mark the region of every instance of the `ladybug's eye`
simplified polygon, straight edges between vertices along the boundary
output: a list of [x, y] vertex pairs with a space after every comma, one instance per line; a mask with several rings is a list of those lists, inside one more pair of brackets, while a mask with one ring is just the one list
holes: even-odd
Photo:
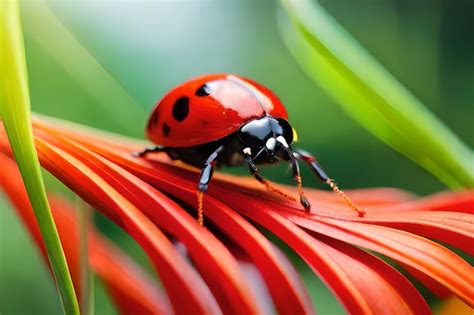
[[281, 135], [284, 137], [288, 144], [291, 144], [293, 141], [293, 129], [287, 120], [279, 118], [277, 119], [272, 119], [271, 121], [272, 129], [276, 135]]

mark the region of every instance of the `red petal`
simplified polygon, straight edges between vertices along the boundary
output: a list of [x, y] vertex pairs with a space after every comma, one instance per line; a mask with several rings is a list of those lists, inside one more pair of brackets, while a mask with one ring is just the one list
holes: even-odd
[[[322, 242], [315, 239], [278, 214], [258, 206], [239, 210], [278, 236], [301, 256], [325, 282], [329, 286], [351, 314], [429, 314], [429, 309], [421, 296], [407, 280], [391, 267], [371, 256], [360, 251], [354, 255], [355, 248], [334, 243], [326, 243], [327, 238]], [[401, 296], [399, 291], [406, 292], [406, 296]], [[397, 279], [392, 282], [385, 279]]]
[[435, 212], [425, 211], [406, 211], [393, 213], [384, 211], [363, 219], [355, 219], [354, 221], [373, 224], [382, 225], [410, 232], [418, 235], [437, 240], [456, 247], [474, 256], [474, 248], [472, 245], [474, 234], [474, 216], [460, 212], [453, 212], [439, 211]]
[[465, 190], [467, 191], [451, 192], [443, 192], [430, 196], [392, 206], [386, 207], [382, 210], [389, 212], [412, 211], [420, 210], [464, 212], [470, 214], [474, 214], [474, 190]]
[[207, 287], [196, 272], [180, 255], [176, 250], [174, 246], [160, 230], [131, 203], [94, 172], [80, 161], [67, 153], [52, 146], [41, 140], [37, 139], [37, 147], [42, 165], [87, 201], [93, 206], [108, 216], [128, 232], [144, 249], [150, 256], [159, 274], [162, 282], [169, 296], [174, 309], [179, 314], [204, 314], [218, 312], [214, 300]]
[[[363, 295], [364, 289], [359, 290], [355, 288], [355, 284], [351, 284], [342, 270], [333, 271], [331, 263], [326, 260], [330, 258], [321, 258], [318, 250], [314, 249], [314, 239], [306, 240], [302, 230], [296, 236], [289, 239], [275, 232], [275, 228], [263, 223], [261, 218], [255, 216], [264, 215], [267, 210], [259, 207], [257, 201], [253, 204], [249, 204], [247, 199], [237, 196], [235, 192], [232, 194], [227, 194], [226, 197], [233, 197], [231, 201], [227, 199], [228, 203], [235, 205], [239, 204], [242, 206], [238, 210], [244, 213], [284, 239], [286, 243], [291, 245], [296, 250], [306, 259], [309, 260], [311, 265], [320, 272], [328, 285], [334, 288], [335, 292], [346, 306], [351, 313], [365, 313], [373, 307], [379, 313], [383, 312], [383, 307], [377, 308], [377, 305], [368, 305]], [[150, 162], [146, 161], [129, 158], [128, 156], [116, 156], [112, 157], [113, 154], [102, 151], [101, 154], [107, 155], [111, 159], [115, 158], [115, 161], [127, 166], [142, 177], [153, 183], [163, 190], [169, 189], [182, 198], [178, 192], [184, 188], [181, 187], [188, 187], [193, 182], [185, 181], [174, 172], [163, 177], [165, 171], [161, 167], [159, 170], [155, 164], [153, 169]], [[396, 299], [398, 303], [392, 303], [386, 302], [392, 305], [401, 304], [399, 295], [394, 295], [392, 289], [388, 292], [381, 290], [383, 297], [378, 297], [378, 299], [386, 300]], [[418, 299], [417, 295], [412, 295], [416, 301], [411, 307], [415, 309], [418, 305], [426, 306], [422, 299]], [[406, 279], [405, 284], [409, 286], [407, 290], [411, 292], [414, 290]], [[300, 250], [300, 246], [304, 246], [304, 250]], [[366, 272], [371, 272], [368, 267]], [[386, 287], [385, 283], [380, 287]], [[304, 251], [308, 250], [310, 254]], [[286, 224], [290, 223], [285, 220]], [[296, 246], [293, 242], [297, 242]]]
[[[368, 293], [372, 295], [369, 299], [372, 303], [381, 303], [383, 307], [388, 313], [395, 314], [400, 314], [404, 312], [416, 314], [431, 314], [428, 306], [421, 295], [411, 283], [402, 275], [380, 259], [361, 250], [349, 245], [330, 238], [320, 236], [319, 238], [327, 245], [327, 249], [342, 269], [349, 270], [348, 275], [354, 282], [372, 285], [378, 281], [382, 287], [381, 290], [392, 291], [392, 295], [399, 295], [399, 300], [395, 299], [387, 299], [384, 301], [380, 301], [379, 296], [380, 292], [376, 292], [377, 288], [367, 289]], [[364, 270], [358, 270], [358, 265], [365, 267], [372, 271], [372, 275]], [[396, 303], [391, 305], [386, 303]]]
[[444, 247], [438, 244], [413, 234], [386, 227], [324, 218], [319, 218], [315, 216], [310, 220], [299, 216], [289, 215], [289, 219], [301, 226], [316, 232], [359, 246], [375, 251], [414, 268], [437, 280], [470, 305], [474, 305], [474, 298], [472, 294], [472, 288], [474, 284], [472, 277], [472, 268], [466, 261]]
[[[129, 168], [137, 168], [137, 164], [142, 164], [144, 163], [132, 161], [128, 160], [127, 163], [127, 165], [122, 165]], [[464, 293], [460, 292], [462, 291], [465, 289], [465, 285], [466, 283], [459, 282], [459, 283], [454, 283], [451, 289], [456, 290], [456, 285], [459, 284], [462, 286], [464, 285], [464, 288], [459, 289], [458, 292], [460, 295], [467, 293], [464, 291]], [[224, 200], [226, 200], [226, 196], [224, 191], [220, 191], [222, 192], [218, 195], [222, 196], [220, 197], [224, 196]], [[143, 170], [140, 170], [140, 176], [143, 176]], [[182, 170], [180, 171], [178, 170], [177, 174], [178, 172], [181, 176], [183, 172]], [[149, 180], [149, 174], [146, 174], [145, 177], [146, 178]], [[101, 152], [101, 154], [103, 154], [107, 155], [107, 152]], [[176, 173], [176, 168], [175, 167], [172, 171]], [[182, 183], [181, 181], [180, 185], [184, 185], [183, 181]], [[331, 215], [334, 216], [334, 212], [332, 212]], [[159, 166], [161, 169], [159, 170], [163, 171], [163, 169]], [[157, 168], [157, 165], [154, 165], [155, 168]], [[334, 209], [334, 207], [333, 207], [331, 211], [335, 210]], [[158, 187], [162, 189], [164, 188], [162, 187]], [[446, 278], [446, 275], [444, 275], [444, 278]], [[248, 193], [248, 191], [244, 191], [247, 193]], [[133, 171], [137, 171], [136, 169]], [[232, 203], [235, 204], [235, 203], [236, 202]], [[354, 216], [353, 213], [352, 216]], [[370, 240], [373, 241], [375, 240]]]
[[[136, 314], [135, 310], [140, 314], [171, 314], [166, 300], [144, 274], [144, 272], [116, 247], [91, 229], [89, 234], [90, 244], [90, 250], [89, 254], [91, 267], [97, 275], [105, 284], [108, 290], [111, 291], [120, 311], [125, 314]], [[0, 183], [14, 204], [17, 211], [42, 253], [44, 260], [48, 261], [43, 241], [19, 173], [15, 163], [4, 155], [0, 153], [0, 163], [2, 170], [0, 174]], [[56, 197], [50, 199], [50, 204], [73, 279], [74, 286], [78, 295], [80, 291], [80, 273], [77, 226], [73, 210], [67, 202]]]
[[[127, 256], [119, 249], [107, 240], [96, 233], [92, 231], [89, 236], [91, 242], [89, 250], [90, 264], [106, 285], [113, 298], [115, 303], [124, 314], [171, 314], [172, 311], [167, 300], [149, 279], [149, 275], [147, 275]], [[71, 231], [75, 230], [76, 222], [70, 205], [63, 200], [56, 197], [57, 198], [50, 198], [51, 206], [55, 210], [55, 218], [60, 234], [66, 236], [71, 244], [77, 248], [78, 239], [72, 238]]]
[[[134, 200], [139, 206], [152, 220], [166, 229], [187, 244], [193, 258], [197, 262], [202, 262], [201, 267], [205, 270], [210, 264], [227, 271], [224, 278], [209, 286], [215, 289], [215, 296], [225, 298], [222, 293], [242, 283], [236, 268], [230, 260], [226, 260], [225, 249], [215, 242], [212, 235], [198, 225], [194, 219], [178, 209], [163, 195], [154, 189], [147, 188], [147, 184], [114, 166], [99, 157], [94, 156], [71, 143], [66, 143], [61, 147], [80, 157], [82, 161], [91, 160], [95, 165], [94, 170], [113, 185], [119, 189], [130, 200]], [[280, 257], [276, 257], [273, 247], [258, 231], [239, 216], [219, 202], [213, 202], [210, 207], [206, 207], [206, 212], [216, 224], [220, 225], [223, 231], [238, 244], [246, 249], [262, 272], [266, 280], [278, 309], [281, 313], [296, 312], [310, 314], [312, 306], [299, 289], [296, 289], [294, 279], [289, 279], [280, 262]], [[195, 202], [195, 192], [194, 188], [186, 190], [185, 199]], [[227, 293], [240, 308], [244, 304], [236, 298], [236, 292]], [[219, 289], [220, 284], [228, 281], [225, 277], [233, 279], [234, 282]], [[209, 276], [219, 276], [215, 267]], [[213, 260], [206, 260], [206, 252], [210, 257], [215, 256]], [[62, 144], [57, 141], [58, 146]]]
[[419, 271], [418, 270], [404, 264], [401, 264], [402, 267], [414, 277], [422, 284], [434, 294], [439, 298], [444, 299], [453, 296], [452, 292], [447, 288], [435, 280], [428, 276], [424, 273]]
[[[164, 229], [182, 242], [187, 248], [195, 263], [205, 278], [223, 310], [233, 313], [247, 313], [255, 311], [254, 301], [241, 277], [237, 263], [228, 251], [207, 229], [203, 229], [196, 221], [174, 202], [164, 195], [144, 182], [110, 162], [98, 156], [84, 150], [70, 142], [64, 142], [62, 148], [79, 158], [103, 179], [136, 206], [158, 226]], [[62, 141], [57, 139], [56, 144], [61, 145]]]
[[[436, 238], [465, 249], [468, 238], [472, 233], [472, 222], [470, 217], [462, 214], [458, 216], [442, 211], [434, 218], [430, 217], [430, 212], [423, 213], [419, 210], [447, 210], [472, 213], [472, 194], [459, 196], [458, 200], [453, 200], [453, 193], [419, 200], [411, 200], [412, 196], [391, 194], [387, 191], [379, 191], [380, 198], [359, 192], [358, 201], [368, 213], [365, 218], [358, 219], [353, 211], [326, 192], [317, 192], [307, 188], [306, 193], [313, 201], [313, 209], [317, 209], [318, 216], [309, 216], [299, 211], [300, 205], [265, 192], [249, 179], [238, 178], [239, 184], [235, 184], [235, 177], [225, 176], [224, 180], [215, 180], [205, 199], [206, 213], [221, 229], [224, 225], [211, 212], [222, 213], [222, 208], [232, 213], [231, 209], [224, 207], [214, 197], [222, 201], [276, 233], [301, 254], [330, 284], [349, 310], [356, 312], [379, 310], [380, 306], [371, 303], [371, 285], [364, 286], [357, 275], [348, 275], [343, 269], [363, 265], [361, 274], [368, 273], [367, 277], [375, 279], [376, 285], [386, 296], [387, 302], [393, 311], [412, 312], [426, 311], [426, 304], [413, 294], [414, 288], [402, 277], [403, 288], [382, 281], [386, 273], [391, 273], [394, 269], [377, 269], [374, 258], [344, 243], [348, 243], [377, 251], [421, 272], [425, 275], [440, 282], [472, 305], [468, 289], [473, 282], [469, 280], [470, 266], [461, 259], [443, 247], [413, 234], [386, 227], [390, 226]], [[192, 205], [194, 201], [192, 195], [195, 188], [196, 173], [162, 162], [170, 160], [161, 155], [156, 155], [157, 162], [131, 158], [132, 145], [100, 140], [94, 135], [84, 139], [79, 132], [67, 134], [86, 146], [111, 160], [160, 189]], [[330, 236], [330, 238], [317, 234], [323, 241], [319, 242], [291, 223], [288, 219], [308, 229]], [[401, 288], [410, 293], [407, 297], [401, 292]], [[50, 132], [61, 132], [52, 126]], [[400, 302], [403, 310], [395, 309]], [[314, 251], [310, 244], [317, 248], [320, 253]], [[396, 217], [395, 210], [401, 216]], [[109, 215], [114, 216], [115, 210]], [[445, 255], [446, 261], [440, 256]]]

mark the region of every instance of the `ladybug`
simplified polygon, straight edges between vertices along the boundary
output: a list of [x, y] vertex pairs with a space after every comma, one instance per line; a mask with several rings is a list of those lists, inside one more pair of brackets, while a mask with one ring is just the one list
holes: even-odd
[[362, 216], [364, 212], [356, 207], [328, 176], [314, 157], [309, 153], [299, 149], [293, 150], [292, 145], [296, 138], [296, 133], [288, 121], [288, 115], [284, 106], [272, 91], [252, 80], [232, 74], [211, 74], [192, 79], [174, 88], [158, 102], [149, 119], [146, 130], [147, 138], [159, 146], [147, 149], [135, 155], [142, 157], [151, 152], [165, 152], [172, 160], [178, 160], [201, 169], [197, 188], [198, 202], [198, 223], [203, 224], [203, 193], [207, 190], [213, 174], [213, 170], [216, 165], [234, 166], [246, 163], [252, 175], [270, 190], [294, 200], [294, 199], [271, 185], [260, 173], [257, 164], [276, 163], [282, 160], [290, 162], [293, 176], [297, 184], [300, 203], [306, 211], [310, 211], [310, 203], [304, 195], [298, 160], [306, 162], [321, 181], [325, 182], [354, 209]]

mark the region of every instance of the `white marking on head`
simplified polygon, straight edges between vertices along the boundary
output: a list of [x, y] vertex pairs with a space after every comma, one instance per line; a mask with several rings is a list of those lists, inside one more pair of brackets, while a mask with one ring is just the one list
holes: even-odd
[[284, 148], [288, 148], [289, 146], [286, 140], [283, 136], [279, 136], [275, 139], [282, 144]]
[[276, 139], [272, 137], [273, 138], [269, 138], [266, 143], [266, 148], [271, 151], [273, 151], [275, 148], [276, 143]]
[[251, 149], [248, 147], [247, 147], [243, 149], [243, 153], [249, 155], [251, 155]]

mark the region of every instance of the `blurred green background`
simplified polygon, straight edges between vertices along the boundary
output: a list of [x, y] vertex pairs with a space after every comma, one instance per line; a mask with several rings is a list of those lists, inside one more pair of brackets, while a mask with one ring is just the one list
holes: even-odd
[[[401, 188], [419, 194], [433, 193], [446, 188], [431, 175], [386, 146], [350, 119], [323, 91], [307, 78], [288, 51], [279, 34], [276, 20], [277, 2], [263, 1], [94, 2], [48, 1], [48, 7], [60, 23], [46, 16], [42, 2], [28, 1], [22, 4], [22, 18], [25, 38], [33, 111], [136, 137], [143, 137], [143, 130], [149, 112], [159, 98], [172, 87], [191, 77], [205, 73], [226, 72], [247, 76], [271, 88], [281, 99], [288, 109], [292, 125], [298, 130], [301, 147], [315, 154], [330, 174], [345, 188], [379, 187], [384, 186]], [[474, 45], [472, 38], [474, 7], [471, 1], [377, 1], [373, 0], [333, 1], [319, 1], [342, 25], [470, 147], [474, 147], [474, 105]], [[60, 312], [57, 296], [46, 269], [4, 197], [0, 201], [0, 314], [54, 314]], [[131, 99], [121, 98], [118, 86], [112, 89], [82, 65], [84, 54], [72, 49], [64, 38], [56, 38], [57, 34], [70, 34], [128, 93]], [[320, 314], [341, 313], [341, 308], [308, 270], [301, 267]], [[144, 264], [147, 260], [130, 238], [99, 216], [96, 220], [103, 231]], [[97, 286], [96, 314], [114, 314], [112, 308], [99, 282]], [[264, 173], [274, 181], [292, 183], [289, 174], [285, 174], [286, 166], [265, 168]], [[305, 186], [322, 187], [311, 173], [304, 169]], [[48, 186], [53, 190], [64, 191], [55, 180], [47, 177]], [[224, 171], [246, 174], [245, 168]]]

